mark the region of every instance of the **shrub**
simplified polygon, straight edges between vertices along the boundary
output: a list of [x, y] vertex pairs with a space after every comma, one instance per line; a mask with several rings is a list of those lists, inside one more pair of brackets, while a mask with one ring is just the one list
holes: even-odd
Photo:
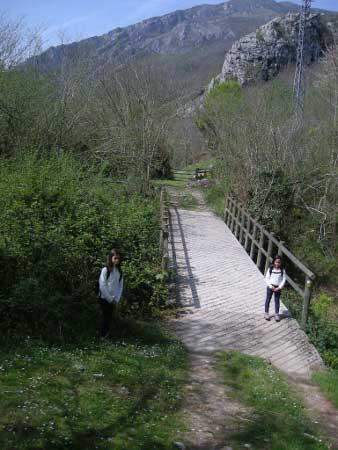
[[113, 184], [111, 180], [84, 168], [69, 155], [61, 154], [42, 159], [32, 152], [6, 161], [0, 160], [0, 206], [2, 213], [0, 219], [0, 308], [2, 335], [12, 336], [23, 333], [53, 339], [69, 339], [93, 329], [97, 312], [94, 288], [100, 269], [105, 263], [105, 254], [113, 247], [118, 247], [125, 260], [124, 267], [126, 285], [125, 296], [134, 309], [148, 312], [164, 300], [163, 286], [155, 279], [159, 269], [158, 238], [158, 205], [156, 200], [144, 199], [136, 195], [129, 197]]
[[254, 188], [249, 193], [249, 197], [247, 205], [249, 211], [256, 219], [270, 230], [280, 234], [285, 227], [288, 220], [289, 212], [293, 204], [293, 194], [290, 185], [290, 181], [285, 173], [280, 169], [270, 171], [268, 170], [263, 170], [257, 173]]
[[224, 216], [225, 202], [226, 195], [227, 191], [227, 186], [223, 183], [215, 183], [208, 187], [205, 191], [205, 196], [206, 200], [209, 205], [218, 216], [222, 217]]

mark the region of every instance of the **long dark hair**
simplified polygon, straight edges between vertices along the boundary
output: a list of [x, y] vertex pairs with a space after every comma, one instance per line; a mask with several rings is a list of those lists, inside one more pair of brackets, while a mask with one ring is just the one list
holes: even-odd
[[273, 259], [272, 263], [270, 267], [273, 268], [274, 266], [274, 264], [276, 260], [280, 260], [280, 268], [283, 273], [284, 267], [284, 263], [282, 257], [279, 255], [275, 255]]
[[122, 278], [121, 259], [120, 254], [116, 248], [113, 248], [107, 256], [107, 262], [106, 266], [108, 271], [110, 272], [112, 271], [114, 266], [112, 263], [112, 258], [114, 255], [118, 257], [118, 262], [115, 266], [118, 270], [120, 274], [120, 280], [119, 278], [120, 282]]

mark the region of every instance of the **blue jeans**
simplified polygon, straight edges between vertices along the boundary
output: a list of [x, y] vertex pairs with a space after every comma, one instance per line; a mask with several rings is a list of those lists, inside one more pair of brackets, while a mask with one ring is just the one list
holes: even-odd
[[275, 313], [278, 314], [279, 314], [280, 303], [280, 299], [281, 291], [275, 292], [274, 292], [268, 286], [267, 291], [265, 306], [265, 312], [268, 313], [269, 311], [270, 302], [272, 298], [272, 297], [274, 293], [275, 309]]

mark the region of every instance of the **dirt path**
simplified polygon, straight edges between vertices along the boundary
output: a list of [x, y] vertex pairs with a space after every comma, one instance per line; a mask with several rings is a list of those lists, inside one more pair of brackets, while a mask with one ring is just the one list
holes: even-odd
[[[182, 308], [181, 313], [177, 319], [172, 321], [170, 326], [183, 341], [190, 352], [192, 367], [189, 383], [186, 387], [184, 413], [188, 429], [181, 439], [192, 450], [230, 450], [227, 437], [244, 422], [250, 419], [250, 410], [232, 400], [214, 368], [214, 352], [220, 350], [235, 349], [251, 355], [260, 356], [271, 362], [288, 375], [293, 386], [303, 397], [305, 406], [313, 420], [321, 424], [322, 433], [332, 442], [331, 449], [338, 449], [338, 412], [310, 381], [311, 371], [324, 367], [321, 358], [297, 323], [284, 308], [285, 319], [281, 323], [267, 322], [262, 319], [262, 300], [265, 294], [265, 283], [261, 274], [223, 222], [208, 210], [201, 192], [195, 189], [188, 189], [198, 202], [198, 209], [193, 211], [178, 209], [178, 194], [172, 187], [169, 191], [172, 200], [171, 217], [171, 262], [177, 274], [175, 291]], [[240, 285], [244, 277], [251, 287], [250, 299], [247, 294], [247, 285]]]
[[322, 434], [328, 439], [331, 444], [331, 449], [338, 449], [338, 411], [329, 400], [325, 398], [318, 387], [308, 380], [295, 379], [289, 378], [290, 383], [299, 394], [303, 400], [303, 404], [309, 416], [315, 423], [319, 423], [321, 426]]
[[187, 427], [187, 432], [182, 435], [182, 440], [190, 450], [216, 450], [227, 449], [227, 444], [228, 436], [238, 429], [240, 422], [248, 420], [249, 413], [249, 409], [231, 398], [214, 367], [215, 362], [212, 355], [204, 355], [191, 353], [191, 371], [189, 380], [185, 388], [185, 397], [183, 409], [183, 413]]

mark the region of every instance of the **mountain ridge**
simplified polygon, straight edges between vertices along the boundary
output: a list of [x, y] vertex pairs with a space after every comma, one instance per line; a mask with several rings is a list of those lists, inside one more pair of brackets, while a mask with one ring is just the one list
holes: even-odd
[[152, 17], [126, 27], [118, 27], [100, 36], [94, 36], [80, 41], [49, 48], [31, 61], [35, 63], [42, 71], [57, 70], [65, 59], [69, 61], [81, 55], [89, 55], [96, 60], [98, 65], [103, 65], [109, 63], [123, 63], [135, 57], [153, 54], [183, 54], [212, 45], [223, 45], [224, 52], [229, 49], [235, 41], [277, 16], [300, 10], [298, 5], [287, 2], [287, 5], [271, 0], [231, 0], [224, 3], [214, 5], [204, 4], [187, 9], [182, 9], [160, 16]]

